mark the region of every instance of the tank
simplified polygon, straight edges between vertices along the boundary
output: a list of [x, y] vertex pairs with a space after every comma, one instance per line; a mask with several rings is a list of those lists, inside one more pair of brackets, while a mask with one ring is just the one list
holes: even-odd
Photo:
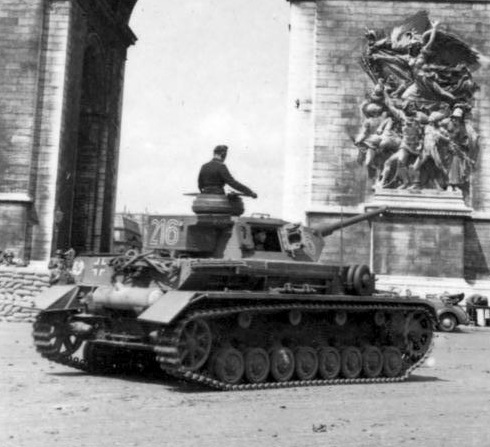
[[72, 271], [76, 284], [51, 286], [37, 301], [40, 312], [34, 325], [33, 336], [37, 351], [46, 359], [91, 372], [139, 371], [158, 368], [175, 377], [223, 390], [235, 390], [350, 383], [403, 381], [423, 362], [431, 349], [436, 319], [433, 307], [425, 300], [410, 296], [402, 297], [375, 291], [375, 276], [366, 265], [330, 265], [320, 262], [322, 250], [333, 232], [365, 220], [381, 219], [387, 208], [379, 208], [334, 224], [309, 227], [262, 215], [244, 216], [241, 197], [201, 194], [194, 199], [192, 216], [149, 216], [145, 230], [147, 252], [113, 257], [92, 256], [75, 259]]

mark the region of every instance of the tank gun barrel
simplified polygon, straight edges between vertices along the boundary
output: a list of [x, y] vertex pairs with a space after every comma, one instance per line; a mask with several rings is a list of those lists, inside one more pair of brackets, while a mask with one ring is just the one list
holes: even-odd
[[388, 207], [384, 206], [371, 211], [348, 218], [340, 221], [333, 224], [321, 224], [312, 228], [315, 232], [323, 237], [327, 236], [339, 229], [347, 227], [379, 215], [387, 211]]

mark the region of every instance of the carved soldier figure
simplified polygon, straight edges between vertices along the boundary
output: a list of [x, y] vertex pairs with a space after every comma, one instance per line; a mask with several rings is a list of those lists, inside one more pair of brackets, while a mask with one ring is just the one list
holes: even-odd
[[469, 138], [465, 128], [464, 117], [464, 111], [460, 108], [455, 108], [450, 118], [450, 120], [445, 122], [446, 126], [451, 138], [450, 150], [452, 155], [450, 167], [448, 175], [448, 183], [454, 191], [456, 188], [463, 189], [469, 174], [472, 163], [472, 161], [469, 157]]
[[423, 147], [413, 166], [414, 173], [413, 188], [420, 188], [421, 185], [420, 180], [421, 168], [425, 165], [427, 161], [432, 160], [438, 172], [433, 172], [431, 178], [439, 189], [444, 189], [447, 181], [448, 171], [444, 163], [444, 154], [441, 153], [451, 140], [447, 131], [439, 126], [440, 121], [446, 117], [442, 112], [434, 112], [429, 116], [428, 123], [424, 129]]
[[393, 129], [393, 119], [387, 115], [387, 113], [383, 106], [373, 102], [366, 101], [361, 106], [361, 110], [364, 116], [363, 126], [355, 140], [355, 145], [358, 147], [364, 161], [364, 165], [368, 168], [368, 172], [371, 178], [375, 177], [377, 178], [387, 157], [399, 147], [400, 140]]
[[395, 180], [399, 179], [401, 182], [399, 188], [407, 188], [410, 184], [410, 180], [408, 170], [408, 163], [411, 155], [418, 156], [421, 149], [421, 140], [423, 133], [423, 124], [427, 123], [428, 117], [424, 114], [416, 110], [414, 103], [406, 101], [403, 106], [403, 110], [396, 108], [388, 94], [385, 91], [385, 97], [386, 105], [392, 114], [402, 125], [402, 136], [399, 148], [393, 155], [388, 158], [384, 164], [382, 176], [381, 180], [382, 186], [387, 186], [389, 177], [393, 169], [396, 169]]

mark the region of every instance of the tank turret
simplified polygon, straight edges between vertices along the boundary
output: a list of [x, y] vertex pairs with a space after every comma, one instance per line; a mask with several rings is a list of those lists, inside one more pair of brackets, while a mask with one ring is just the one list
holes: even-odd
[[401, 381], [424, 360], [432, 343], [435, 315], [433, 307], [422, 299], [375, 293], [375, 276], [366, 265], [334, 265], [318, 262], [330, 234], [340, 229], [381, 215], [387, 208], [380, 208], [333, 224], [308, 227], [263, 215], [244, 216], [241, 198], [206, 194], [196, 196], [193, 205], [194, 215], [149, 215], [143, 232], [148, 252], [103, 259], [79, 259], [74, 262], [75, 285], [60, 285], [49, 290], [38, 302], [43, 309], [34, 326], [34, 340], [37, 350], [47, 359], [89, 371], [116, 371], [122, 368], [134, 368], [139, 371], [156, 365], [174, 376], [216, 388], [229, 390], [377, 381]]
[[324, 246], [329, 241], [323, 238], [338, 230], [381, 215], [387, 208], [383, 207], [331, 224], [309, 227], [299, 224], [289, 223], [280, 219], [271, 218], [267, 215], [253, 215], [249, 217], [240, 217], [244, 209], [242, 199], [237, 195], [228, 196], [208, 194], [201, 194], [196, 197], [192, 206], [196, 216], [165, 216], [159, 215], [149, 216], [145, 230], [146, 237], [145, 246], [151, 249], [170, 251], [177, 254], [195, 257], [207, 257], [233, 259], [256, 258], [276, 260], [282, 259], [303, 262], [307, 261], [318, 262]]

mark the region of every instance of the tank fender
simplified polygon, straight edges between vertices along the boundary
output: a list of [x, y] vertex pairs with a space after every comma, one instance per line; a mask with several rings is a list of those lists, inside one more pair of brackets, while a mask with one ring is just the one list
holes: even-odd
[[193, 291], [184, 291], [172, 290], [167, 292], [146, 310], [138, 316], [138, 320], [156, 323], [168, 324], [194, 300], [198, 297], [203, 295]]
[[80, 287], [76, 285], [73, 284], [69, 285], [53, 285], [42, 292], [34, 298], [34, 302], [35, 308], [46, 311], [57, 310], [61, 310], [69, 308], [74, 299], [78, 294]]

